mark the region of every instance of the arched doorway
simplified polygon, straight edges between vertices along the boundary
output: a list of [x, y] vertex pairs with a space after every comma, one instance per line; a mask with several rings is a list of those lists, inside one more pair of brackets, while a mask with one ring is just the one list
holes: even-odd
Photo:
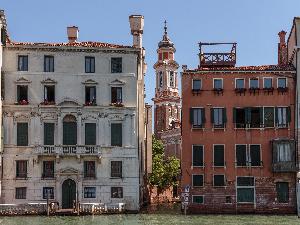
[[68, 209], [73, 208], [73, 203], [75, 199], [76, 201], [76, 185], [75, 181], [71, 179], [68, 179], [64, 181], [62, 185], [62, 208], [64, 209]]
[[76, 145], [77, 143], [77, 126], [76, 117], [72, 115], [66, 115], [63, 120], [63, 145]]

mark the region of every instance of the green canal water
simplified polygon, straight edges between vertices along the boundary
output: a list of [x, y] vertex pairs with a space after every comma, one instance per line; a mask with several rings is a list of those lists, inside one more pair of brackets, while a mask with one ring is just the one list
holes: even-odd
[[192, 215], [186, 216], [179, 214], [158, 214], [140, 214], [118, 215], [83, 216], [81, 217], [37, 217], [39, 216], [32, 217], [28, 216], [24, 217], [0, 217], [0, 225], [119, 225], [117, 224], [126, 225], [136, 225], [140, 224], [145, 225], [175, 225], [179, 224], [190, 225], [253, 225], [275, 225], [279, 224], [292, 225], [300, 225], [300, 219], [296, 216], [269, 216], [247, 215], [241, 215], [237, 216], [233, 215]]

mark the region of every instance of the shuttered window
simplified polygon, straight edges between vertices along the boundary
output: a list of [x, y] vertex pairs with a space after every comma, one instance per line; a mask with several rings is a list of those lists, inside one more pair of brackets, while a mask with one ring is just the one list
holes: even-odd
[[111, 126], [111, 146], [122, 146], [122, 123], [112, 123]]
[[122, 87], [111, 87], [111, 103], [122, 103]]
[[219, 187], [225, 186], [225, 175], [214, 175], [213, 178], [213, 182], [214, 186]]
[[260, 145], [250, 145], [250, 154], [251, 166], [261, 166], [261, 158], [260, 149]]
[[15, 199], [26, 199], [26, 192], [27, 188], [25, 187], [19, 187], [14, 190], [16, 190], [15, 195]]
[[204, 150], [202, 145], [193, 145], [192, 149], [193, 153], [193, 160], [192, 165], [195, 167], [200, 167], [204, 166], [203, 161]]
[[54, 161], [43, 161], [43, 172], [42, 177], [45, 178], [54, 178]]
[[275, 112], [275, 119], [277, 127], [282, 128], [288, 127], [288, 125], [291, 121], [291, 111], [290, 107], [276, 107]]
[[236, 166], [246, 166], [247, 164], [247, 146], [245, 145], [236, 145]]
[[288, 203], [289, 201], [289, 186], [288, 182], [277, 182], [276, 184], [277, 200], [280, 203]]
[[193, 174], [192, 177], [192, 181], [193, 187], [202, 187], [204, 183], [203, 177], [205, 176], [201, 175], [197, 175]]
[[193, 128], [202, 128], [204, 127], [205, 119], [205, 109], [203, 108], [190, 108], [190, 123], [192, 124]]
[[28, 123], [17, 123], [17, 146], [28, 146]]
[[55, 129], [54, 125], [56, 124], [52, 123], [44, 123], [44, 145], [54, 145], [54, 127]]
[[75, 122], [63, 122], [63, 145], [76, 145], [77, 143], [77, 123]]
[[246, 126], [246, 109], [244, 108], [233, 108], [233, 122], [235, 123], [235, 127], [238, 128], [245, 128]]
[[215, 129], [216, 128], [224, 128], [225, 126], [226, 121], [227, 123], [226, 109], [224, 108], [212, 108], [211, 111], [211, 121]]
[[264, 127], [274, 127], [274, 107], [264, 107]]
[[85, 123], [85, 145], [96, 145], [96, 123]]
[[224, 145], [214, 145], [214, 166], [223, 167], [225, 165], [224, 154]]

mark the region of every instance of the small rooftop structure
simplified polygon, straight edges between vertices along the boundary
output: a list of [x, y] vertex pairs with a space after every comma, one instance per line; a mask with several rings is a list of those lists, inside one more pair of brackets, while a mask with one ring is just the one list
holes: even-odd
[[[199, 44], [199, 48], [200, 52], [199, 55], [200, 63], [200, 67], [234, 67], [236, 63], [236, 47], [237, 43], [206, 43], [200, 42]], [[206, 52], [205, 49], [211, 47], [215, 46], [219, 46], [222, 45], [226, 47], [230, 47], [232, 48], [228, 51], [218, 52]]]

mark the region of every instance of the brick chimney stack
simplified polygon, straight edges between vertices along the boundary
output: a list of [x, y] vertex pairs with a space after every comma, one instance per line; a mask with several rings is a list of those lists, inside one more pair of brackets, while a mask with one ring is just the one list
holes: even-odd
[[72, 43], [77, 42], [79, 29], [77, 28], [79, 27], [73, 26], [71, 27], [67, 27], [67, 32], [69, 43]]
[[131, 34], [133, 35], [133, 47], [140, 48], [142, 48], [142, 37], [144, 26], [144, 16], [140, 15], [132, 15], [130, 16], [129, 17], [130, 26], [131, 30]]
[[286, 33], [285, 31], [282, 31], [278, 33], [279, 37], [278, 50], [278, 65], [279, 65], [283, 66], [288, 64], [288, 62], [287, 47], [285, 39]]

